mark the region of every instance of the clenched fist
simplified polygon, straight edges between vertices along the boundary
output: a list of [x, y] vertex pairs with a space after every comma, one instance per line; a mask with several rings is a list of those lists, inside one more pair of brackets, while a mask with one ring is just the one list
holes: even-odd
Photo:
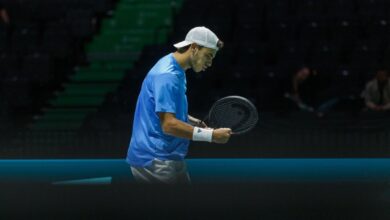
[[229, 128], [217, 128], [219, 129], [214, 129], [212, 137], [212, 142], [224, 144], [225, 143], [227, 143], [232, 133], [232, 130]]

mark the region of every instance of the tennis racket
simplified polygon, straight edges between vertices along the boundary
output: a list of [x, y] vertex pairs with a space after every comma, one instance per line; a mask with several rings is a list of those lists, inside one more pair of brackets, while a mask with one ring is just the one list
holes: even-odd
[[203, 120], [207, 125], [208, 127], [215, 128], [231, 128], [234, 135], [235, 134], [242, 134], [247, 132], [254, 128], [258, 121], [258, 113], [256, 107], [247, 99], [243, 97], [239, 96], [227, 96], [216, 101], [212, 106], [207, 116]]

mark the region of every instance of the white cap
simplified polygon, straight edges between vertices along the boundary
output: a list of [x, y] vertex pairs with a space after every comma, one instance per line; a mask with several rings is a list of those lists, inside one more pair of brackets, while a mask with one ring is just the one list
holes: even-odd
[[202, 46], [213, 49], [218, 50], [217, 44], [219, 40], [217, 36], [210, 30], [208, 28], [201, 26], [203, 27], [196, 27], [192, 29], [188, 32], [184, 41], [174, 44], [174, 47], [179, 48], [181, 48], [189, 45], [193, 43], [195, 43], [201, 46]]

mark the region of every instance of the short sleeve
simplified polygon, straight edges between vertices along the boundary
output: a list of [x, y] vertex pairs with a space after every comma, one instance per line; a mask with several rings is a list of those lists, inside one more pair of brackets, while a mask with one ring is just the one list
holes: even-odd
[[155, 108], [155, 112], [165, 112], [176, 113], [178, 104], [179, 90], [179, 80], [177, 76], [176, 75], [167, 73], [168, 74], [163, 74], [159, 75], [154, 78], [154, 88]]

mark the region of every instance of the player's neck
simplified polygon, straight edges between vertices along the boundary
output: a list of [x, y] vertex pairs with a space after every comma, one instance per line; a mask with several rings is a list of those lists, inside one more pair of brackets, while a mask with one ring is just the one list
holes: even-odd
[[190, 68], [189, 57], [190, 56], [186, 53], [181, 53], [175, 52], [174, 51], [173, 56], [178, 63], [184, 71], [185, 71]]

